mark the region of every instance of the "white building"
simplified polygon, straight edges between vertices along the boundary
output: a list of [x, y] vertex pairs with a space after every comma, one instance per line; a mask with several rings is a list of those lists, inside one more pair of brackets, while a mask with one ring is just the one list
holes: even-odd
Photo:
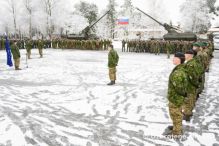
[[160, 26], [153, 27], [152, 25], [152, 27], [136, 28], [131, 28], [127, 26], [118, 25], [115, 30], [114, 34], [114, 38], [118, 40], [129, 39], [136, 39], [147, 40], [152, 38], [161, 39], [164, 37], [162, 36], [168, 32], [162, 27]]

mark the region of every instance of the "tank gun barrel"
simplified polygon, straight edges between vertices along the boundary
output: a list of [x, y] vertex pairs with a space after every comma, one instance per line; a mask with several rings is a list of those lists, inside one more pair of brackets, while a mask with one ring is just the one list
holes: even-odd
[[108, 10], [106, 13], [95, 22], [91, 25], [88, 27], [91, 28], [97, 23], [111, 11], [112, 10]]
[[144, 14], [156, 22], [160, 25], [164, 27], [166, 31], [167, 30], [170, 34], [172, 32], [176, 32], [177, 34], [176, 30], [179, 30], [171, 26], [166, 23], [164, 23], [164, 24], [160, 22], [154, 18], [143, 11], [141, 9], [137, 8], [136, 9]]
[[151, 16], [146, 13], [140, 9], [136, 7], [136, 9], [144, 14], [159, 24], [164, 27], [164, 24], [163, 24], [155, 19]]
[[103, 17], [101, 17], [92, 24], [86, 27], [82, 30], [82, 34], [84, 31], [84, 33], [88, 33], [89, 30], [97, 23], [111, 11], [112, 10], [108, 10], [104, 15], [101, 16]]

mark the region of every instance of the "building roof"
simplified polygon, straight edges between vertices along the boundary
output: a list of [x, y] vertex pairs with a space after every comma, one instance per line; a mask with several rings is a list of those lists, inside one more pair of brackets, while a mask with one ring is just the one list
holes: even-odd
[[219, 27], [213, 27], [215, 28], [211, 28], [207, 31], [210, 32], [219, 32]]

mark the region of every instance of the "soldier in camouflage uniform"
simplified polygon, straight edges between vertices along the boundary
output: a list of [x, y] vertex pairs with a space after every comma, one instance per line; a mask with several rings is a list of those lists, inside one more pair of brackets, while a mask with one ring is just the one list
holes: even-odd
[[125, 52], [125, 48], [126, 42], [125, 40], [122, 40], [122, 52]]
[[103, 50], [103, 42], [104, 44], [103, 40], [100, 40], [100, 50]]
[[1, 49], [5, 49], [5, 41], [2, 37], [1, 42]]
[[151, 42], [151, 53], [155, 53], [156, 42], [153, 40]]
[[[208, 56], [206, 52], [204, 50], [204, 45], [205, 47], [204, 43], [199, 43], [200, 45], [200, 50], [197, 55], [199, 55], [201, 57], [201, 61], [204, 67], [205, 71], [207, 71], [208, 63]], [[204, 72], [202, 78], [201, 91], [205, 90], [204, 89], [205, 79], [205, 74]]]
[[166, 44], [167, 57], [169, 59], [170, 58], [171, 46], [169, 41], [167, 41]]
[[31, 51], [33, 46], [32, 39], [31, 41], [30, 39], [26, 41], [26, 47], [27, 55], [28, 59], [31, 59]]
[[184, 102], [184, 100], [187, 95], [188, 80], [185, 68], [185, 65], [183, 64], [185, 60], [185, 55], [182, 53], [178, 52], [174, 55], [173, 64], [176, 65], [177, 65], [173, 70], [169, 77], [168, 89], [168, 93], [169, 109], [170, 116], [173, 122], [173, 126], [168, 129], [173, 130], [167, 135], [182, 135], [182, 122], [183, 118], [182, 111], [182, 106]]
[[19, 49], [17, 45], [17, 43], [15, 40], [14, 42], [11, 46], [11, 52], [13, 56], [15, 68], [15, 70], [22, 70], [19, 68], [20, 64], [20, 53]]
[[184, 41], [183, 43], [182, 41], [182, 52], [185, 53], [188, 49], [188, 43]]
[[188, 80], [187, 97], [185, 98], [184, 107], [183, 105], [184, 120], [189, 121], [192, 115], [192, 111], [195, 105], [197, 94], [197, 89], [199, 88], [200, 84], [199, 79], [202, 75], [203, 70], [202, 69], [198, 63], [197, 58], [193, 57], [194, 52], [192, 50], [186, 51], [185, 55], [186, 59], [185, 67], [188, 78]]
[[109, 51], [108, 56], [108, 63], [109, 73], [109, 77], [111, 82], [106, 85], [114, 85], [116, 80], [116, 66], [118, 65], [119, 57], [117, 53], [113, 48], [113, 45], [110, 45], [108, 48]]
[[199, 95], [203, 90], [204, 89], [205, 77], [205, 70], [204, 59], [204, 55], [202, 54], [202, 50], [200, 46], [200, 43], [197, 43], [197, 42], [193, 44], [193, 47], [194, 55], [197, 61], [200, 68], [201, 68], [202, 72], [201, 76], [199, 78], [199, 82], [200, 84], [197, 92], [198, 92]]
[[92, 40], [92, 50], [96, 50], [96, 41], [94, 40]]
[[44, 45], [42, 40], [40, 40], [42, 39], [38, 40], [37, 47], [39, 51], [40, 58], [43, 58], [43, 49]]
[[55, 50], [57, 47], [57, 39], [53, 39], [52, 42], [52, 46]]
[[105, 38], [103, 42], [104, 50], [107, 50], [107, 40]]
[[126, 52], [130, 52], [130, 41], [131, 40], [127, 41], [127, 45]]
[[209, 47], [207, 42], [203, 42], [203, 51], [206, 56], [205, 55], [206, 59], [206, 72], [209, 72], [210, 61], [211, 59], [212, 53]]

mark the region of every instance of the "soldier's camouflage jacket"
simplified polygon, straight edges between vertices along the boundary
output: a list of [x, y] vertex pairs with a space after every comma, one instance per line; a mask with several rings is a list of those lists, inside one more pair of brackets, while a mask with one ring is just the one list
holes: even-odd
[[199, 81], [203, 73], [203, 68], [199, 63], [197, 59], [198, 58], [194, 58], [185, 63], [185, 67], [188, 78], [188, 88], [187, 90], [189, 93], [194, 91], [191, 91], [195, 88], [193, 87], [198, 88], [200, 86], [200, 82]]
[[20, 57], [20, 53], [19, 49], [17, 45], [13, 44], [12, 46], [11, 44], [11, 52], [13, 56], [13, 59], [19, 59]]
[[179, 107], [184, 103], [184, 99], [187, 95], [188, 79], [185, 68], [185, 64], [180, 64], [175, 67], [169, 77], [168, 90], [168, 98], [169, 102], [173, 103], [175, 106]]
[[111, 68], [116, 67], [118, 63], [119, 59], [119, 57], [117, 53], [113, 48], [108, 54], [108, 67]]

